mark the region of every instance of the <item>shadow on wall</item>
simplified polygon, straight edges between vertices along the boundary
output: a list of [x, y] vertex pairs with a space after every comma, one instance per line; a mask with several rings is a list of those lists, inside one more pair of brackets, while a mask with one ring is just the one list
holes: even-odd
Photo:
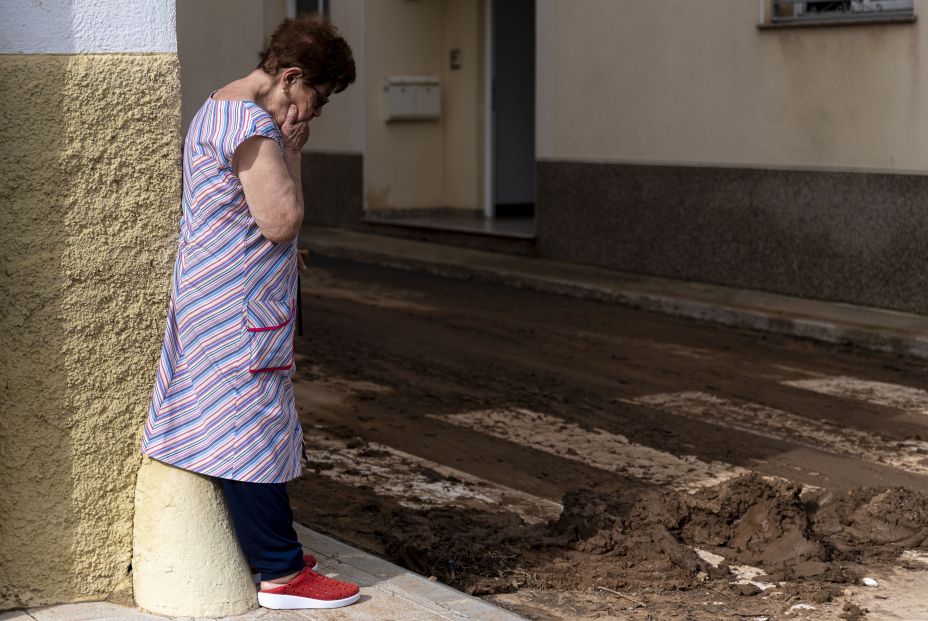
[[63, 299], [67, 292], [68, 277], [65, 262], [67, 213], [69, 204], [67, 119], [63, 102], [69, 61], [67, 56], [0, 55], [0, 92], [30, 94], [2, 98], [0, 141], [5, 147], [0, 154], [0, 191], [4, 204], [0, 211], [0, 246], [3, 250], [3, 269], [0, 284], [0, 334], [3, 340], [0, 349], [0, 556], [0, 610], [49, 600], [42, 591], [53, 590], [61, 601], [77, 594], [67, 574], [73, 573], [75, 516], [70, 435], [72, 407], [68, 394], [67, 338]]
[[4, 145], [0, 193], [8, 202], [0, 211], [0, 245], [3, 249], [2, 310], [0, 457], [0, 609], [108, 597], [121, 592], [120, 600], [131, 598], [130, 562], [135, 474], [140, 460], [138, 442], [149, 399], [164, 324], [180, 201], [178, 67], [175, 54], [0, 55], [0, 89], [29, 96], [3, 98], [0, 137]]

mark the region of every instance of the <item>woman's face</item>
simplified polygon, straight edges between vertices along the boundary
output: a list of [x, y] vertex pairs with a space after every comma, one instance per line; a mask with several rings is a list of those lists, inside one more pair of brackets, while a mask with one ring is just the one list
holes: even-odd
[[288, 94], [289, 102], [297, 106], [299, 122], [309, 121], [321, 115], [323, 109], [332, 93], [332, 86], [328, 84], [314, 84], [301, 74], [285, 77]]

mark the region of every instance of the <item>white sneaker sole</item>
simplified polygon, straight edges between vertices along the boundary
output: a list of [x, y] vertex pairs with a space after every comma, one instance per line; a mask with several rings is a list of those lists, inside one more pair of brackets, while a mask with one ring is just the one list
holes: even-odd
[[271, 609], [285, 610], [294, 609], [329, 609], [343, 607], [357, 602], [360, 597], [360, 592], [350, 597], [337, 600], [320, 600], [304, 597], [288, 595], [274, 594], [258, 592], [258, 602], [260, 606]]
[[[256, 586], [260, 585], [261, 579], [261, 573], [251, 573], [252, 579]], [[318, 559], [316, 563], [311, 569], [315, 572], [319, 566]]]

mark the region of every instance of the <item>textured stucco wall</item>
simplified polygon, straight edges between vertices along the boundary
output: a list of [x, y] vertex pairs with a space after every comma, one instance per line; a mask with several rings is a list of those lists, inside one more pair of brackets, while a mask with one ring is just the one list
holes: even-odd
[[140, 460], [138, 441], [149, 400], [163, 326], [171, 264], [176, 244], [180, 186], [179, 78], [176, 54], [0, 55], [0, 206], [0, 340], [0, 608], [99, 598], [128, 587], [135, 476]]

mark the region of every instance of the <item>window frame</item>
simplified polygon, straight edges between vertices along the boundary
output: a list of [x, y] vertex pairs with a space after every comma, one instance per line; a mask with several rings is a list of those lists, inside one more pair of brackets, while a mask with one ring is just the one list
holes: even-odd
[[[316, 10], [306, 11], [299, 11], [299, 0], [288, 0], [287, 5], [287, 16], [291, 18], [296, 17], [297, 14], [303, 12], [320, 14], [327, 18], [331, 18], [331, 0], [314, 0], [317, 7]], [[322, 7], [320, 12], [318, 7]]]
[[[761, 0], [761, 22], [757, 25], [761, 28], [780, 28], [877, 24], [914, 23], [917, 18], [915, 0], [830, 0], [836, 3], [843, 3], [852, 7], [857, 6], [859, 10], [818, 12], [794, 11], [792, 15], [777, 15], [779, 8], [791, 6], [805, 8], [807, 4], [824, 2], [829, 0]], [[898, 5], [906, 2], [909, 6], [900, 8], [882, 9], [883, 4]], [[873, 9], [865, 10], [862, 6], [872, 5]]]

